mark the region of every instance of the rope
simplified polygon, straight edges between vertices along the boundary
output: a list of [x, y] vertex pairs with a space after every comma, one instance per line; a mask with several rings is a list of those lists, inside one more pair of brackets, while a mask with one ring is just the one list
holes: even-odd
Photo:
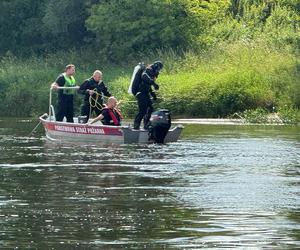
[[[93, 90], [95, 91], [94, 95], [96, 95], [96, 98], [92, 97], [94, 96], [92, 95], [89, 96], [89, 100], [90, 108], [96, 108], [100, 110], [104, 107], [103, 106], [102, 104], [98, 102], [99, 97], [101, 94], [96, 91], [96, 89]], [[94, 104], [92, 104], [92, 101], [94, 101]]]
[[[100, 110], [106, 105], [104, 105], [98, 102], [98, 100], [100, 96], [104, 99], [105, 98], [109, 98], [97, 92], [96, 88], [92, 91], [96, 92], [93, 94], [97, 96], [96, 97], [95, 99], [92, 94], [91, 96], [90, 94], [89, 99], [90, 109], [89, 113], [89, 117], [91, 117], [92, 108], [96, 108]], [[92, 101], [94, 101], [94, 104], [92, 104]]]
[[[105, 106], [105, 104], [102, 104], [98, 102], [99, 97], [102, 96], [103, 100], [105, 98], [110, 98], [108, 97], [103, 95], [97, 92], [95, 87], [94, 91], [95, 91], [94, 95], [96, 95], [96, 98], [93, 97], [93, 95], [90, 95], [89, 98], [90, 109], [89, 113], [89, 117], [91, 117], [92, 112], [92, 108], [96, 108], [100, 110], [104, 108]], [[117, 104], [117, 106], [123, 103], [137, 103], [137, 101], [135, 100], [120, 100]], [[94, 104], [92, 103], [93, 101], [94, 103]], [[120, 110], [119, 111], [120, 113]]]
[[120, 100], [118, 103], [118, 105], [124, 103], [135, 103], [138, 101], [134, 100]]

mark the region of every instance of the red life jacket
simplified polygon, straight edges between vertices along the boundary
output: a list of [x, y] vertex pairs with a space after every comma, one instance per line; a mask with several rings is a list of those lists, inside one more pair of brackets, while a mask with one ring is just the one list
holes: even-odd
[[102, 108], [108, 110], [108, 112], [114, 124], [114, 125], [119, 126], [120, 124], [119, 120], [113, 111], [115, 111], [118, 115], [121, 120], [122, 116], [119, 110], [115, 109], [111, 109], [106, 107], [104, 108]]

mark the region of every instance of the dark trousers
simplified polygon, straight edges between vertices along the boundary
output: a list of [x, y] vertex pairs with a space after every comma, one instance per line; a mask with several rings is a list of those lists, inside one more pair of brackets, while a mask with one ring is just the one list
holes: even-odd
[[73, 123], [74, 122], [73, 119], [74, 114], [73, 107], [73, 98], [69, 98], [64, 100], [59, 100], [57, 105], [56, 120], [57, 121], [63, 121], [63, 118], [66, 117], [66, 121], [69, 122]]
[[138, 113], [134, 121], [134, 129], [139, 129], [140, 127], [141, 122], [144, 118], [144, 129], [148, 129], [149, 122], [151, 114], [153, 111], [152, 100], [151, 100], [149, 95], [140, 94], [135, 98], [137, 98], [138, 106]]
[[[98, 115], [100, 115], [102, 110], [96, 107], [91, 107], [89, 102], [86, 102], [86, 101], [82, 104], [81, 109], [81, 115], [83, 116], [87, 116], [87, 121], [89, 118], [91, 112], [92, 115], [93, 111], [94, 111], [98, 117]], [[101, 105], [103, 104], [101, 103], [100, 103]]]

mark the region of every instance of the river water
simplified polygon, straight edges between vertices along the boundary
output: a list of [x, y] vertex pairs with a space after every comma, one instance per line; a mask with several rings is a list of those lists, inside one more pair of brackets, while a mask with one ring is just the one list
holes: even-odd
[[300, 248], [300, 127], [276, 126], [185, 125], [184, 133], [178, 142], [165, 145], [109, 145], [57, 144], [47, 141], [41, 128], [33, 135], [27, 136], [38, 121], [27, 119], [11, 119], [1, 118], [0, 123], [0, 186], [0, 249], [197, 249], [201, 248], [280, 249], [293, 249]]

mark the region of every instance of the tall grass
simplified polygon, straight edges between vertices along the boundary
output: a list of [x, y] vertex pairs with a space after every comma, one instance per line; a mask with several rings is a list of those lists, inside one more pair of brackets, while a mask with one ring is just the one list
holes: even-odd
[[[158, 59], [163, 60], [165, 67], [158, 79], [160, 86], [156, 108], [162, 107], [170, 109], [173, 115], [183, 117], [225, 117], [236, 112], [242, 112], [250, 109], [263, 108], [267, 110], [278, 110], [282, 107], [289, 107], [296, 110], [300, 107], [300, 68], [299, 58], [296, 53], [287, 49], [279, 50], [259, 40], [254, 42], [240, 41], [230, 44], [221, 44], [208, 51], [193, 52], [171, 51], [157, 51], [146, 58], [140, 58], [115, 65], [102, 61], [96, 53], [80, 52], [71, 52], [38, 58], [20, 59], [9, 56], [1, 59], [0, 80], [0, 115], [11, 116], [35, 116], [47, 111], [48, 103], [49, 87], [66, 64], [73, 63], [77, 66], [76, 77], [78, 83], [89, 77], [96, 68], [104, 72], [104, 80], [113, 94], [123, 101], [122, 107], [126, 117], [132, 117], [136, 111], [136, 104], [133, 97], [128, 95], [127, 91], [133, 67], [138, 61], [151, 62]], [[77, 115], [79, 113], [79, 108], [82, 97], [78, 96], [75, 103]]]
[[253, 109], [260, 107], [270, 110], [286, 105], [299, 108], [299, 95], [300, 91], [299, 74], [299, 59], [294, 53], [287, 50], [280, 51], [261, 42], [252, 43], [240, 41], [233, 44], [224, 44], [218, 47], [214, 48], [209, 52], [197, 54], [191, 52], [186, 54], [179, 60], [175, 58], [171, 71], [161, 75], [159, 81], [163, 84], [160, 92], [162, 99], [161, 104], [170, 109], [177, 115], [185, 116], [214, 117], [224, 117], [237, 112], [241, 112], [247, 109]]

